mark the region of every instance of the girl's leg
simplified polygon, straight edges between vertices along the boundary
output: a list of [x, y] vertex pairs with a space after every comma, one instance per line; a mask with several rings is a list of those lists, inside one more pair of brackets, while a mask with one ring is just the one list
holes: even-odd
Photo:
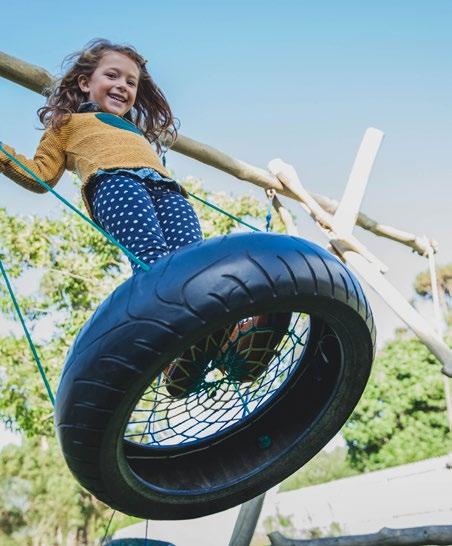
[[169, 251], [174, 251], [191, 243], [199, 241], [203, 239], [201, 227], [197, 216], [192, 206], [180, 193], [170, 190], [159, 184], [153, 183], [152, 188], [152, 192], [155, 204], [155, 211], [164, 237]]
[[[145, 184], [135, 176], [117, 175], [106, 176], [99, 181], [93, 193], [92, 204], [95, 218], [99, 225], [138, 258], [146, 264], [151, 264], [170, 252], [156, 214], [154, 202]], [[131, 261], [131, 266], [134, 274], [140, 272], [142, 267]]]

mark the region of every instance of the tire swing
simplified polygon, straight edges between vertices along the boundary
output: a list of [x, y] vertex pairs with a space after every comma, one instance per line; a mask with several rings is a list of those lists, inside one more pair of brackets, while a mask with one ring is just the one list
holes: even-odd
[[68, 355], [57, 394], [55, 418], [58, 437], [68, 465], [77, 480], [100, 500], [123, 513], [150, 519], [186, 519], [208, 515], [238, 505], [268, 490], [309, 461], [341, 428], [358, 401], [367, 382], [374, 354], [375, 330], [372, 314], [359, 282], [339, 260], [314, 243], [295, 237], [263, 233], [227, 235], [193, 244], [158, 261], [149, 272], [140, 273], [120, 285], [98, 309], [82, 329]]

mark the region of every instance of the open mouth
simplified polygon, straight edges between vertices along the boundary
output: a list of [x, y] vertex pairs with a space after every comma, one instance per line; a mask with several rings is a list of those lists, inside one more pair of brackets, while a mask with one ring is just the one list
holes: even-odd
[[108, 94], [108, 97], [119, 104], [124, 104], [126, 103], [126, 99], [117, 95]]

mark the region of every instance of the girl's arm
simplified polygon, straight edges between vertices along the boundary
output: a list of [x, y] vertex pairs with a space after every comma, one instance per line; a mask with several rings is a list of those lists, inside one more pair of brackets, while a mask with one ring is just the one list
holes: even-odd
[[[15, 152], [14, 148], [3, 144], [2, 145], [5, 150], [28, 168], [38, 177], [51, 187], [55, 186], [61, 177], [65, 169], [66, 157], [61, 135], [61, 131], [57, 132], [51, 128], [47, 128], [44, 132], [33, 159], [29, 159], [22, 155]], [[25, 171], [11, 159], [4, 154], [0, 148], [0, 173], [5, 174], [9, 178], [25, 188], [36, 193], [45, 193], [47, 190], [36, 181], [30, 174]]]

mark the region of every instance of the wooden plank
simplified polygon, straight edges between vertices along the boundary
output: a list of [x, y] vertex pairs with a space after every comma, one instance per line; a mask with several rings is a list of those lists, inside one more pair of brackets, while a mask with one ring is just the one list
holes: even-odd
[[369, 178], [377, 155], [384, 135], [382, 131], [371, 127], [366, 130], [351, 171], [344, 193], [333, 218], [333, 226], [336, 231], [344, 235], [351, 234], [356, 223]]

